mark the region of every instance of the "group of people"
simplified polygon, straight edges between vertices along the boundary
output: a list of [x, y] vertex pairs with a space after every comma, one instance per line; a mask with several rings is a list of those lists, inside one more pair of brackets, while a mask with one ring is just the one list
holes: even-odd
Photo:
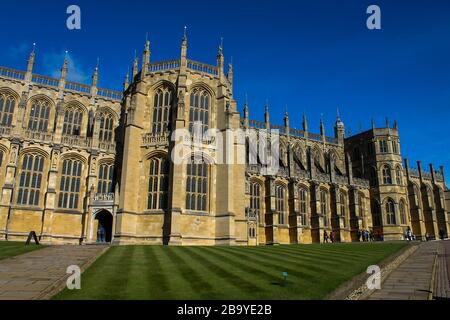
[[375, 235], [373, 231], [374, 230], [361, 229], [363, 230], [358, 230], [357, 237], [359, 242], [361, 242], [362, 239], [362, 242], [371, 242], [375, 241]]
[[[357, 231], [357, 238], [359, 242], [371, 242], [376, 241], [376, 239], [382, 241], [382, 235], [380, 231], [378, 231], [377, 237], [375, 234], [373, 230], [362, 229]], [[336, 239], [334, 231], [331, 231], [329, 234], [325, 229], [323, 236], [324, 243], [333, 243], [337, 240]]]
[[[364, 229], [357, 231], [357, 238], [359, 242], [366, 242], [383, 241], [383, 235], [381, 230], [377, 230], [376, 235], [372, 229], [368, 230], [364, 228]], [[334, 231], [331, 231], [329, 234], [325, 229], [323, 236], [324, 243], [335, 243], [336, 239]], [[410, 241], [416, 241], [416, 237], [413, 233], [411, 228], [409, 226], [404, 236], [405, 240]], [[444, 230], [439, 230], [439, 237], [442, 241], [447, 237]], [[425, 235], [425, 241], [431, 241], [432, 239], [428, 232]]]

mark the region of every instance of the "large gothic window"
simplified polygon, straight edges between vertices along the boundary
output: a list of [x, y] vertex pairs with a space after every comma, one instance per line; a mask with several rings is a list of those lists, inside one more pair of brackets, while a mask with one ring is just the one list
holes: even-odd
[[321, 190], [320, 193], [320, 205], [321, 213], [323, 216], [324, 224], [327, 228], [328, 224], [328, 216], [327, 193], [325, 190]]
[[19, 184], [17, 200], [17, 204], [21, 205], [25, 205], [38, 206], [41, 192], [41, 188], [43, 176], [44, 164], [44, 159], [42, 156], [29, 154], [24, 154], [22, 162], [21, 171], [19, 175]]
[[250, 208], [249, 217], [258, 217], [260, 221], [261, 219], [261, 185], [257, 182], [251, 182], [250, 185]]
[[99, 129], [99, 141], [102, 142], [111, 142], [113, 139], [113, 126], [114, 122], [113, 117], [110, 113], [106, 112], [104, 112], [100, 114], [98, 118], [100, 122]]
[[377, 200], [373, 199], [372, 202], [372, 211], [373, 223], [374, 227], [379, 227], [382, 225], [381, 216], [381, 211], [380, 206]]
[[388, 153], [388, 144], [386, 140], [380, 140], [379, 143], [380, 149], [380, 153]]
[[198, 130], [202, 134], [209, 129], [209, 119], [211, 98], [208, 92], [200, 88], [195, 88], [191, 94], [190, 99], [189, 125], [189, 130], [192, 134]]
[[64, 114], [63, 133], [65, 135], [70, 135], [79, 136], [81, 133], [81, 128], [82, 124], [83, 114], [82, 110], [76, 107], [67, 107], [65, 110]]
[[397, 166], [396, 171], [396, 182], [398, 185], [402, 185], [403, 181], [402, 176], [402, 170], [400, 166]]
[[340, 214], [343, 219], [344, 223], [344, 228], [348, 227], [347, 226], [347, 220], [346, 207], [347, 199], [346, 195], [342, 192], [340, 192]]
[[394, 201], [390, 199], [386, 202], [386, 214], [387, 224], [390, 225], [394, 225], [396, 224], [395, 205]]
[[163, 133], [168, 131], [171, 119], [170, 114], [171, 116], [171, 109], [173, 96], [172, 92], [167, 88], [163, 88], [157, 90], [154, 97], [153, 120], [152, 129], [154, 133]]
[[0, 125], [7, 127], [9, 127], [12, 125], [12, 121], [15, 108], [16, 104], [16, 102], [15, 98], [11, 95], [0, 93]]
[[82, 169], [82, 162], [78, 160], [69, 159], [65, 159], [62, 163], [59, 194], [58, 203], [58, 208], [71, 209], [78, 209], [79, 205], [81, 187]]
[[359, 208], [359, 217], [364, 217], [365, 215], [365, 198], [363, 194], [359, 194], [358, 198]]
[[278, 225], [282, 225], [286, 224], [286, 199], [285, 201], [286, 193], [286, 189], [285, 187], [281, 185], [277, 185], [275, 188], [276, 204], [275, 208], [277, 213], [278, 213]]
[[308, 211], [307, 198], [307, 190], [303, 188], [300, 188], [299, 191], [299, 207], [300, 211], [301, 223], [302, 226], [306, 226], [307, 224], [307, 215]]
[[147, 209], [152, 210], [164, 210], [168, 208], [168, 197], [169, 175], [169, 162], [164, 158], [155, 158], [157, 157], [149, 159], [149, 167], [148, 188]]
[[406, 206], [404, 200], [401, 200], [399, 206], [400, 220], [402, 225], [406, 225], [407, 224], [406, 211]]
[[188, 210], [206, 212], [208, 211], [208, 165], [202, 160], [192, 158], [187, 165], [186, 193], [186, 209]]
[[392, 180], [391, 169], [388, 165], [384, 165], [382, 169], [383, 181], [384, 184], [392, 184]]
[[50, 106], [49, 102], [43, 99], [39, 99], [32, 102], [29, 118], [28, 125], [28, 129], [34, 131], [46, 132], [48, 129], [49, 120], [50, 112]]
[[98, 175], [98, 180], [97, 193], [101, 193], [105, 194], [107, 193], [111, 193], [113, 189], [113, 181], [114, 169], [114, 165], [105, 163], [100, 165]]

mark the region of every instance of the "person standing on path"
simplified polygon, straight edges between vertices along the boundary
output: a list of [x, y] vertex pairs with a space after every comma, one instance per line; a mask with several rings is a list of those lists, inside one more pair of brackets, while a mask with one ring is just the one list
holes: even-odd
[[324, 233], [323, 238], [324, 236], [324, 243], [328, 243], [328, 241], [329, 237], [327, 232], [325, 229]]

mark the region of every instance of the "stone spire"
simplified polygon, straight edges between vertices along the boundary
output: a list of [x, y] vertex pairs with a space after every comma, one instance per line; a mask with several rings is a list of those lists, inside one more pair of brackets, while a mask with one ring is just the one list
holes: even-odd
[[218, 49], [217, 60], [217, 65], [219, 74], [219, 78], [223, 80], [224, 74], [224, 64], [223, 45], [223, 38], [221, 38], [221, 43]]
[[286, 128], [290, 127], [289, 114], [288, 116], [287, 106], [286, 108], [284, 118], [284, 125]]
[[68, 68], [68, 51], [65, 51], [65, 56], [63, 65], [61, 69], [61, 80], [65, 80], [67, 76]]
[[135, 56], [133, 64], [132, 75], [132, 82], [134, 81], [136, 76], [138, 73], [139, 64], [138, 59], [136, 55], [136, 50], [135, 52]]
[[320, 132], [321, 136], [325, 136], [325, 128], [323, 118], [323, 114], [321, 114], [320, 123]]
[[270, 120], [269, 105], [268, 100], [266, 100], [265, 111], [264, 117], [265, 119], [266, 127], [270, 126]]
[[231, 57], [231, 61], [228, 66], [228, 71], [227, 78], [230, 84], [231, 88], [232, 91], [233, 85], [233, 61]]
[[91, 95], [95, 96], [97, 93], [98, 80], [99, 72], [99, 58], [97, 58], [97, 63], [92, 76], [91, 93]]
[[123, 89], [124, 91], [128, 89], [129, 85], [129, 69], [126, 74], [125, 79], [123, 85]]
[[249, 119], [249, 109], [248, 100], [248, 96], [249, 95], [245, 94], [244, 112], [244, 119]]
[[184, 29], [181, 46], [181, 53], [180, 58], [181, 56], [180, 67], [180, 74], [184, 74], [186, 73], [187, 63], [187, 52], [188, 48], [187, 31], [187, 26], [185, 26]]
[[148, 73], [148, 69], [150, 64], [150, 57], [151, 53], [150, 48], [150, 42], [148, 39], [148, 35], [147, 35], [144, 49], [143, 53], [142, 62], [141, 79], [143, 79], [146, 75]]
[[26, 81], [31, 81], [32, 79], [32, 74], [35, 61], [35, 51], [36, 43], [33, 43], [33, 48], [31, 52], [28, 60], [26, 77], [25, 78]]
[[303, 119], [303, 131], [308, 132], [308, 123], [306, 114], [304, 114]]
[[335, 138], [338, 140], [338, 144], [342, 145], [344, 144], [345, 134], [345, 126], [342, 120], [340, 115], [339, 108], [337, 110], [337, 117], [334, 130], [335, 130]]
[[99, 69], [99, 57], [97, 60], [97, 64], [94, 70], [94, 72], [92, 76], [92, 85], [93, 87], [97, 87], [98, 83]]
[[68, 62], [69, 64], [68, 57], [68, 51], [65, 51], [65, 56], [63, 65], [61, 69], [61, 74], [59, 82], [59, 88], [61, 88], [61, 89], [65, 87], [66, 79], [68, 71]]

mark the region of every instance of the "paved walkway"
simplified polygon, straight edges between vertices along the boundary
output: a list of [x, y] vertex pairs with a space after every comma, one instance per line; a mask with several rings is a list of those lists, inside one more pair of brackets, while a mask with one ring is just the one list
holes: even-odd
[[450, 299], [450, 240], [447, 240], [440, 243], [436, 265], [435, 280], [433, 294], [433, 299]]
[[66, 271], [68, 266], [75, 265], [79, 266], [83, 271], [107, 248], [103, 246], [52, 246], [15, 257], [0, 261], [0, 300], [24, 300], [49, 299], [55, 292], [59, 288], [64, 285], [67, 277]]
[[368, 299], [371, 300], [428, 300], [431, 296], [431, 291], [433, 290], [435, 265], [436, 256], [441, 244], [438, 240], [421, 244], [419, 248], [396, 269], [390, 274], [382, 285], [382, 289], [374, 292]]

